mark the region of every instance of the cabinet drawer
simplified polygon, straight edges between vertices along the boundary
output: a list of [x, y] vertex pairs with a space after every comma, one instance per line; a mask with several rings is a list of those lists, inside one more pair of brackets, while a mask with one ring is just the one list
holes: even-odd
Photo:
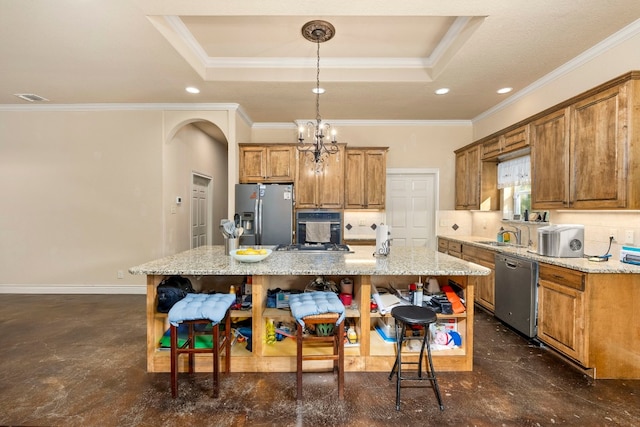
[[448, 249], [448, 240], [442, 239], [443, 238], [438, 238], [438, 249], [440, 252], [444, 252], [446, 253]]
[[539, 279], [552, 282], [573, 288], [577, 290], [584, 291], [585, 287], [585, 282], [586, 274], [578, 271], [550, 265], [546, 264], [540, 264], [539, 271]]
[[458, 242], [450, 241], [448, 241], [448, 250], [451, 251], [461, 253], [462, 251], [462, 243]]
[[485, 261], [493, 265], [495, 264], [495, 252], [490, 250], [484, 249], [469, 245], [464, 245], [462, 251], [466, 260], [466, 256], [467, 257]]

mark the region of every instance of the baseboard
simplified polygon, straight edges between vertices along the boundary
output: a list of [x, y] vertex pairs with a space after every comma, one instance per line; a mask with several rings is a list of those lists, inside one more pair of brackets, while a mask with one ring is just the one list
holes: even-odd
[[146, 285], [111, 285], [107, 284], [103, 285], [71, 284], [57, 284], [53, 285], [43, 284], [0, 284], [0, 294], [146, 294]]

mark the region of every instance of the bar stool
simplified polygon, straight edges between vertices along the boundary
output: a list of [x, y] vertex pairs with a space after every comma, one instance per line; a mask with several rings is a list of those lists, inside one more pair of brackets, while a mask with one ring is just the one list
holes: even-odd
[[[231, 337], [231, 331], [230, 308], [236, 299], [235, 295], [227, 294], [187, 294], [184, 298], [176, 303], [170, 310], [168, 316], [170, 324], [171, 380], [172, 397], [176, 399], [178, 392], [179, 354], [188, 354], [188, 373], [194, 373], [194, 354], [203, 353], [212, 354], [213, 362], [213, 397], [217, 398], [219, 394], [220, 353], [224, 348], [225, 360], [225, 372], [230, 373]], [[196, 334], [195, 327], [199, 324], [212, 324], [212, 348], [195, 348], [195, 342]], [[188, 326], [188, 338], [183, 344], [179, 345], [178, 340], [178, 325], [182, 323]], [[225, 329], [221, 340], [219, 327], [221, 321], [224, 321]]]
[[[397, 353], [396, 360], [389, 376], [390, 381], [396, 374], [396, 410], [400, 410], [400, 399], [401, 383], [403, 380], [410, 381], [420, 381], [427, 380], [431, 382], [437, 398], [440, 410], [444, 410], [444, 406], [442, 400], [435, 372], [433, 365], [429, 340], [429, 325], [435, 322], [437, 318], [436, 313], [430, 308], [411, 305], [403, 305], [392, 309], [391, 314], [395, 321], [397, 348]], [[407, 325], [421, 325], [424, 329], [424, 335], [422, 339], [420, 354], [419, 358], [417, 362], [402, 361], [402, 348], [406, 331]], [[402, 365], [418, 365], [417, 376], [405, 377], [402, 376]], [[428, 375], [423, 376], [422, 365], [425, 347], [426, 347], [429, 366]]]
[[[292, 314], [297, 322], [297, 374], [296, 378], [297, 384], [297, 400], [302, 399], [302, 383], [303, 361], [310, 360], [333, 360], [333, 371], [338, 373], [338, 396], [341, 401], [344, 397], [344, 316], [345, 310], [344, 306], [335, 293], [329, 292], [311, 292], [307, 293], [290, 295], [289, 301]], [[332, 342], [333, 352], [329, 355], [303, 355], [303, 342]], [[316, 325], [316, 330], [323, 329], [321, 325], [332, 326], [332, 331], [325, 331], [316, 336], [304, 336], [303, 331], [306, 324]]]

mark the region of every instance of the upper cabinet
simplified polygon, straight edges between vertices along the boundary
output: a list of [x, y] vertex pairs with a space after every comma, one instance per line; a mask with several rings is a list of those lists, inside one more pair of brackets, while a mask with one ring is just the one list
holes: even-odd
[[288, 144], [273, 144], [267, 145], [239, 144], [239, 183], [289, 183], [294, 181], [296, 168], [295, 157], [295, 146]]
[[532, 197], [532, 209], [554, 209], [563, 208], [568, 205], [569, 179], [568, 169], [569, 165], [569, 109], [565, 108], [550, 114], [533, 122], [531, 126], [531, 139], [533, 147], [531, 155]]
[[617, 209], [621, 208], [640, 209], [640, 173], [637, 166], [640, 159], [640, 144], [638, 133], [631, 134], [640, 122], [640, 106], [638, 90], [638, 80], [630, 80], [600, 91], [594, 90], [592, 94], [577, 101], [562, 109], [535, 121], [531, 124], [532, 154], [532, 209], [557, 209], [562, 208], [585, 209]]
[[480, 200], [479, 196], [480, 182], [480, 146], [475, 146], [460, 152], [456, 153], [455, 197], [456, 209], [479, 209]]
[[580, 209], [603, 208], [625, 208], [628, 204], [626, 179], [638, 173], [636, 164], [635, 171], [630, 169], [629, 157], [630, 143], [628, 136], [629, 122], [629, 93], [631, 89], [631, 81], [626, 84], [604, 91], [571, 106], [570, 161], [569, 175], [570, 193], [570, 207]]
[[385, 209], [386, 185], [386, 155], [388, 148], [347, 148], [345, 154], [345, 172], [346, 176], [345, 183], [345, 199], [344, 208], [349, 209]]
[[481, 145], [475, 145], [468, 148], [456, 151], [455, 197], [456, 209], [479, 210], [495, 210], [499, 209], [499, 192], [497, 188], [497, 163], [494, 161], [481, 162]]
[[320, 172], [316, 172], [312, 164], [313, 160], [309, 161], [309, 154], [297, 152], [297, 173], [295, 184], [296, 208], [326, 208], [339, 209], [343, 208], [344, 185], [345, 169], [345, 146], [340, 144], [338, 153], [329, 156], [323, 168]]
[[503, 134], [491, 138], [482, 143], [482, 152], [481, 156], [482, 160], [494, 160], [501, 156], [505, 156], [516, 151], [527, 148], [530, 144], [529, 131], [529, 126], [520, 126], [518, 128], [508, 131]]
[[640, 209], [640, 71], [632, 71], [526, 119], [502, 131], [455, 151], [456, 155], [456, 209], [483, 209], [486, 195], [491, 193], [492, 174], [491, 165], [500, 160], [523, 153], [530, 148], [532, 164], [531, 208], [535, 210], [562, 209]]

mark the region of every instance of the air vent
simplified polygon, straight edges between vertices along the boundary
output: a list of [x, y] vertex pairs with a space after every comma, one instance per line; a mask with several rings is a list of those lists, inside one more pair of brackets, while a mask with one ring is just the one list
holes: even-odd
[[49, 101], [49, 100], [45, 98], [35, 94], [13, 94], [19, 98], [29, 102], [42, 102]]

